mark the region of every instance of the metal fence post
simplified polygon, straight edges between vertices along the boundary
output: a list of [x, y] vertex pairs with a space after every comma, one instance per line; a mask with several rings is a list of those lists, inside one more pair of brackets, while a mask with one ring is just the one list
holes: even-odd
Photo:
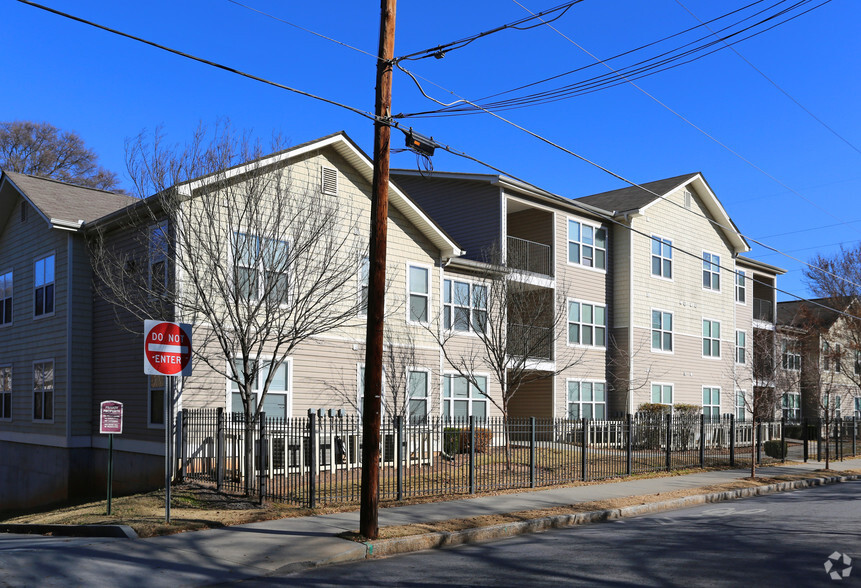
[[731, 413], [730, 418], [730, 454], [729, 458], [731, 467], [735, 467], [735, 459], [736, 437], [736, 424], [735, 415]]
[[785, 433], [786, 425], [786, 418], [782, 416], [781, 423], [781, 454], [782, 458], [781, 461], [784, 462], [786, 461], [787, 448], [786, 441], [786, 431]]
[[809, 455], [809, 426], [808, 419], [804, 418], [802, 422], [802, 430], [803, 452], [803, 459], [805, 463], [808, 461]]
[[536, 417], [530, 417], [530, 488], [536, 488]]
[[185, 482], [186, 474], [187, 448], [187, 441], [188, 425], [187, 421], [188, 417], [188, 409], [182, 409], [178, 414], [179, 424], [178, 431], [180, 432], [178, 441], [180, 451], [179, 453], [180, 459], [179, 482]]
[[[469, 420], [469, 436], [470, 434], [469, 443], [470, 450], [469, 469], [469, 490], [470, 494], [475, 494], [476, 490], [475, 477], [475, 419], [474, 415], [470, 415]], [[502, 426], [506, 426], [505, 422]]]
[[216, 438], [215, 442], [216, 458], [216, 487], [218, 491], [222, 490], [224, 478], [225, 464], [224, 424], [224, 408], [219, 406], [216, 410]]
[[816, 432], [817, 446], [817, 461], [822, 461], [822, 443], [821, 424], [821, 420], [819, 420], [817, 426]]
[[666, 414], [666, 467], [667, 471], [671, 471], [672, 445], [672, 414]]
[[403, 429], [403, 417], [397, 414], [394, 418], [394, 422], [396, 433], [396, 445], [397, 449], [396, 466], [396, 482], [397, 500], [399, 501], [403, 500], [403, 469], [402, 467], [404, 458]]
[[700, 461], [700, 467], [703, 468], [705, 467], [705, 414], [701, 414], [700, 431], [699, 457]]
[[309, 508], [316, 508], [316, 495], [317, 491], [316, 484], [317, 472], [316, 474], [317, 458], [317, 416], [310, 408], [308, 414], [309, 421], [308, 425], [309, 435], [309, 454], [308, 465], [309, 469], [308, 474], [308, 492], [309, 490], [308, 504]]
[[259, 465], [259, 504], [263, 503], [266, 492], [268, 473], [268, 441], [266, 427], [266, 419], [265, 412], [259, 412], [259, 450], [258, 455]]
[[761, 458], [762, 436], [762, 422], [755, 420], [753, 424], [755, 428], [755, 432], [756, 438], [756, 459], [757, 465], [761, 465]]
[[584, 416], [581, 420], [581, 440], [582, 444], [581, 451], [581, 463], [582, 481], [587, 481], [587, 463], [588, 433], [588, 421]]
[[632, 441], [633, 433], [633, 420], [632, 416], [629, 412], [626, 417], [627, 430], [626, 437], [626, 471], [627, 475], [632, 475], [633, 471], [633, 445]]
[[858, 456], [857, 449], [857, 436], [858, 420], [857, 416], [853, 417], [852, 432], [852, 450], [853, 456]]

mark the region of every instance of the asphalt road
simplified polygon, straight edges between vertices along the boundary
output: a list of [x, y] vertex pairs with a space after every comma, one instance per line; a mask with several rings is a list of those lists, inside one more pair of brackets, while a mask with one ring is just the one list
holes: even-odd
[[[609, 585], [614, 586], [861, 586], [861, 481], [731, 502], [520, 537], [494, 543], [427, 552], [337, 566], [240, 583], [244, 587], [283, 585], [308, 586], [535, 586]], [[847, 578], [842, 575], [846, 567], [842, 556], [829, 569], [842, 577], [834, 581], [824, 567], [833, 553], [849, 555], [854, 565]]]

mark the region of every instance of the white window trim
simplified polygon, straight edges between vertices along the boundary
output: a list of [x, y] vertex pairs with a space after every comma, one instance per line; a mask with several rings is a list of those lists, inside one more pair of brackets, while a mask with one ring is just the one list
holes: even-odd
[[14, 386], [12, 383], [12, 378], [14, 378], [14, 372], [12, 364], [0, 364], [0, 370], [8, 368], [11, 372], [10, 377], [10, 389], [8, 392], [4, 391], [0, 391], [0, 395], [7, 393], [10, 395], [10, 412], [9, 416], [5, 417], [0, 417], [0, 422], [12, 422], [12, 401], [14, 398]]
[[[55, 420], [57, 392], [57, 376], [56, 363], [54, 358], [47, 358], [33, 361], [31, 367], [30, 374], [30, 383], [27, 388], [30, 392], [30, 418], [31, 422], [39, 424], [53, 424]], [[32, 386], [35, 373], [35, 365], [45, 363], [51, 363], [53, 368], [52, 408], [51, 419], [37, 419], [33, 416], [35, 408], [35, 391]]]
[[[736, 365], [749, 365], [749, 362], [747, 360], [749, 356], [747, 343], [748, 341], [748, 335], [746, 330], [740, 329], [736, 329], [736, 337], [734, 347], [734, 361]], [[744, 335], [744, 343], [743, 347], [738, 347], [738, 334], [741, 333]], [[741, 348], [744, 352], [744, 356], [745, 362], [738, 362], [738, 352]]]
[[410, 417], [410, 404], [411, 398], [409, 395], [409, 377], [411, 373], [417, 372], [426, 373], [426, 395], [424, 399], [426, 402], [426, 409], [425, 420], [429, 419], [431, 415], [431, 370], [428, 368], [416, 366], [408, 366], [406, 370], [407, 376], [407, 388], [405, 396], [406, 398], [405, 415], [408, 421]]
[[[723, 343], [723, 328], [722, 321], [715, 319], [711, 319], [707, 317], [702, 317], [701, 326], [700, 345], [700, 349], [703, 359], [715, 360], [719, 361], [723, 359], [722, 349]], [[718, 350], [719, 354], [717, 356], [711, 355], [706, 355], [703, 353], [703, 347], [702, 342], [707, 338], [702, 333], [702, 321], [709, 321], [712, 323], [718, 323], [721, 333], [719, 337], [709, 337], [710, 342], [717, 339], [718, 343]], [[735, 349], [734, 342], [733, 343], [733, 349]]]
[[706, 389], [713, 390], [717, 389], [720, 400], [717, 405], [712, 404], [706, 405], [703, 401], [701, 414], [705, 414], [704, 411], [706, 407], [713, 407], [717, 406], [718, 410], [718, 417], [722, 416], [721, 415], [721, 409], [723, 401], [723, 391], [721, 386], [710, 385], [702, 385], [701, 388], [701, 399], [702, 397], [702, 393]]
[[[166, 425], [151, 422], [150, 418], [152, 414], [152, 386], [151, 384], [153, 376], [147, 375], [147, 415], [146, 417], [148, 429], [156, 429], [163, 430]], [[165, 378], [164, 395], [164, 401], [165, 403], [169, 402], [168, 393], [168, 389], [169, 387], [167, 379], [173, 376], [162, 376]]]
[[[610, 233], [608, 228], [600, 224], [569, 216], [566, 218], [565, 229], [565, 241], [566, 245], [565, 254], [566, 262], [568, 266], [581, 268], [587, 270], [602, 273], [606, 273], [608, 269], [591, 266], [587, 266], [582, 263], [582, 245], [582, 225], [586, 225], [591, 227], [596, 231], [602, 228], [605, 232], [606, 237], [606, 247], [603, 249], [605, 253], [605, 266], [610, 264]], [[571, 243], [568, 230], [571, 221], [581, 224], [581, 240], [576, 242], [581, 246], [580, 255], [580, 262], [571, 262], [569, 254], [569, 243]], [[595, 248], [594, 243], [591, 247]]]
[[[33, 258], [31, 267], [33, 268], [33, 282], [31, 290], [33, 295], [31, 308], [33, 320], [39, 320], [50, 317], [55, 315], [58, 297], [57, 294], [57, 261], [56, 250]], [[36, 315], [35, 308], [36, 285], [35, 266], [38, 261], [49, 258], [54, 257], [54, 280], [50, 283], [54, 285], [53, 296], [53, 308], [51, 312]], [[47, 286], [46, 282], [42, 287]]]
[[[593, 418], [589, 420], [607, 420], [608, 387], [605, 380], [592, 379], [586, 378], [582, 379], [574, 378], [567, 378], [565, 382], [564, 396], [565, 398], [565, 418], [569, 420], [569, 407], [572, 402], [568, 399], [569, 389], [569, 383], [574, 382], [581, 384], [588, 383], [593, 385], [593, 398], [594, 396], [594, 384], [604, 384], [604, 402], [592, 401], [585, 401], [585, 403], [593, 405]], [[594, 419], [594, 404], [604, 404], [604, 419]], [[584, 401], [577, 401], [577, 404], [583, 405]]]
[[[357, 284], [357, 292], [358, 316], [367, 316], [368, 312], [369, 296], [370, 270], [370, 259], [368, 255], [360, 255], [358, 261]], [[363, 266], [365, 262], [367, 262], [368, 268], [368, 281], [366, 286], [368, 293], [368, 298], [364, 309], [362, 309], [362, 295], [363, 287], [362, 276]]]
[[[286, 410], [288, 418], [293, 416], [293, 398], [294, 394], [293, 383], [293, 357], [289, 356], [280, 363], [287, 365], [287, 382], [286, 380], [287, 391], [283, 393], [279, 391], [274, 393], [287, 396], [286, 405]], [[233, 392], [232, 388], [233, 380], [226, 377], [226, 399], [227, 413], [238, 412], [245, 412], [242, 406], [239, 411], [234, 411], [232, 404], [232, 396]], [[262, 364], [273, 359], [272, 355], [262, 355], [259, 360]], [[259, 397], [260, 391], [259, 387], [255, 387], [254, 392], [257, 399], [256, 401], [259, 406], [260, 399]], [[260, 385], [260, 376], [262, 373], [260, 366], [258, 370], [257, 384]], [[227, 360], [229, 362], [234, 361], [236, 356]], [[228, 362], [227, 369], [228, 373], [231, 368]], [[271, 390], [267, 392], [267, 396], [273, 392]]]
[[[581, 299], [569, 298], [566, 300], [565, 313], [565, 340], [568, 347], [591, 349], [607, 349], [608, 334], [607, 318], [608, 319], [607, 305], [603, 303], [599, 303]], [[581, 305], [580, 316], [582, 320], [582, 305], [587, 304], [596, 307], [600, 307], [604, 309], [604, 315], [605, 321], [604, 325], [597, 325], [597, 323], [591, 323], [593, 329], [599, 326], [604, 327], [604, 345], [598, 345], [594, 344], [596, 338], [593, 330], [593, 344], [589, 345], [582, 343], [582, 329], [580, 332], [580, 342], [576, 343], [571, 343], [569, 339], [569, 326], [573, 323], [568, 319], [569, 305], [571, 301]], [[576, 323], [581, 326], [585, 324], [581, 320]], [[593, 309], [593, 321], [594, 319], [594, 307]]]
[[[666, 382], [655, 381], [651, 381], [649, 387], [649, 397], [650, 403], [655, 404], [661, 404], [667, 406], [673, 407], [675, 402], [675, 396], [674, 383]], [[651, 389], [655, 386], [659, 386], [663, 387], [668, 386], [670, 387], [671, 401], [670, 403], [660, 402], [655, 403], [652, 399], [653, 390]], [[661, 394], [663, 394], [663, 389], [662, 389]]]
[[[473, 313], [476, 309], [473, 305], [473, 286], [483, 286], [488, 293], [489, 289], [488, 284], [477, 281], [465, 279], [456, 279], [450, 275], [443, 278], [442, 285], [442, 291], [440, 297], [442, 308], [442, 326], [445, 332], [451, 334], [478, 337], [477, 333], [473, 327]], [[470, 288], [469, 313], [469, 322], [467, 331], [453, 329], [455, 305], [454, 303], [454, 282], [459, 282], [469, 284]], [[452, 282], [452, 303], [445, 303], [445, 284], [446, 280]], [[447, 305], [451, 306], [452, 312], [452, 327], [448, 328], [445, 327], [445, 308]], [[485, 320], [487, 321], [487, 309], [485, 305], [484, 311], [486, 316]], [[485, 301], [487, 304], [487, 297]]]
[[[0, 329], [12, 326], [16, 318], [17, 314], [14, 307], [15, 298], [14, 277], [14, 266], [6, 271], [0, 272], [0, 276], [4, 276], [7, 274], [12, 274], [12, 293], [11, 297], [12, 303], [11, 302], [12, 310], [12, 320], [4, 323], [0, 324]], [[5, 304], [5, 298], [0, 297], [0, 304]], [[35, 293], [35, 286], [34, 291]], [[56, 286], [55, 289], [56, 292]]]
[[[702, 285], [702, 277], [705, 270], [702, 264], [706, 263], [705, 256], [707, 254], [711, 256], [716, 256], [720, 260], [721, 260], [723, 256], [719, 254], [704, 250], [703, 249], [700, 261], [700, 276], [701, 290], [714, 293], [721, 293], [723, 286], [723, 279], [721, 269], [721, 261], [715, 264], [709, 260], [708, 264], [717, 265], [717, 271], [719, 286], [717, 289], [711, 288], [707, 288]], [[716, 273], [715, 272], [711, 272], [712, 276]]]
[[[432, 292], [433, 266], [417, 262], [406, 262], [406, 277], [405, 282], [406, 302], [405, 306], [406, 316], [405, 316], [407, 324], [429, 325], [432, 317], [433, 308], [432, 297]], [[410, 317], [410, 297], [412, 293], [410, 287], [410, 267], [425, 269], [428, 271], [427, 278], [427, 321], [413, 321]]]
[[[293, 286], [290, 273], [289, 260], [293, 244], [289, 238], [273, 237], [258, 234], [242, 228], [234, 228], [230, 233], [231, 242], [229, 250], [230, 252], [229, 256], [230, 270], [233, 276], [236, 276], [235, 267], [253, 267], [251, 266], [237, 266], [236, 255], [236, 240], [240, 234], [246, 237], [254, 237], [259, 241], [258, 246], [262, 247], [262, 240], [267, 239], [273, 241], [277, 241], [286, 244], [288, 253], [287, 289], [286, 296], [288, 301], [277, 305], [281, 308], [287, 308], [293, 298], [293, 293], [291, 290]], [[257, 273], [257, 292], [254, 298], [248, 299], [252, 302], [259, 302], [261, 297], [261, 291], [265, 286], [265, 282], [267, 269], [264, 263], [263, 256], [258, 253], [255, 270]], [[239, 287], [235, 282], [232, 287], [235, 289]], [[277, 272], [280, 274], [285, 272]]]
[[734, 275], [734, 279], [737, 280], [740, 274], [743, 280], [743, 287], [745, 294], [745, 302], [738, 302], [738, 291], [739, 287], [737, 283], [734, 283], [734, 293], [735, 303], [742, 306], [747, 306], [749, 297], [748, 293], [749, 289], [752, 292], [752, 289], [748, 288], [748, 281], [751, 280], [747, 275], [747, 270], [742, 270], [736, 269], [736, 273]]
[[[780, 365], [782, 370], [789, 371], [801, 371], [802, 361], [802, 353], [798, 347], [800, 342], [796, 340], [784, 339], [781, 342], [781, 350]], [[798, 365], [797, 368], [785, 366], [785, 357], [791, 356], [798, 359], [796, 361], [791, 362]]]
[[[673, 325], [675, 328], [675, 319], [674, 312], [651, 307], [649, 317], [649, 339], [651, 352], [667, 355], [674, 355], [675, 347], [675, 330], [671, 329], [669, 332], [671, 336], [671, 341], [672, 349], [668, 351], [663, 349], [656, 349], [651, 347], [653, 330], [655, 330], [652, 325], [652, 312], [659, 312], [663, 314], [670, 314]], [[662, 327], [661, 331], [662, 335], [665, 331]], [[662, 326], [663, 328], [663, 315], [662, 317]]]
[[[365, 366], [365, 362], [358, 362], [356, 366], [356, 412], [360, 419], [363, 415], [363, 395], [364, 381], [362, 372]], [[382, 370], [381, 391], [381, 418], [385, 418], [386, 408], [386, 373], [384, 365]], [[362, 409], [359, 408], [361, 405]]]
[[[748, 410], [746, 398], [746, 391], [742, 389], [736, 389], [735, 394], [733, 407], [736, 420], [746, 422], [749, 414], [752, 418], [752, 413]], [[739, 414], [740, 409], [744, 415], [740, 418]], [[741, 397], [742, 402], [739, 405], [739, 397]]]
[[[457, 377], [466, 379], [469, 388], [473, 385], [470, 380], [456, 371], [444, 371], [440, 383], [440, 397], [439, 412], [440, 418], [445, 418], [445, 405], [447, 401], [451, 402], [453, 407], [454, 396], [447, 400], [444, 392], [445, 380], [449, 377]], [[473, 399], [470, 395], [467, 399], [469, 400], [469, 413], [472, 414], [472, 404], [473, 400], [485, 403], [487, 417], [490, 418], [490, 411], [492, 404], [487, 393], [482, 393], [479, 398]], [[476, 372], [471, 375], [475, 378], [485, 378], [485, 383], [487, 388], [486, 392], [488, 392], [491, 384], [491, 379], [489, 373], [481, 372]], [[450, 420], [452, 421], [456, 418], [451, 415]]]
[[[667, 258], [663, 257], [662, 253], [658, 256], [661, 261], [661, 275], [657, 275], [652, 272], [652, 259], [657, 256], [650, 250], [656, 240], [663, 246], [665, 240], [670, 248], [671, 256], [673, 249], [673, 240], [653, 234], [650, 239], [649, 262], [649, 272], [652, 278], [663, 280], [669, 282], [674, 282], [675, 272], [674, 261], [674, 257]], [[670, 269], [671, 277], [667, 277], [663, 276], [663, 260], [669, 259], [670, 263]]]

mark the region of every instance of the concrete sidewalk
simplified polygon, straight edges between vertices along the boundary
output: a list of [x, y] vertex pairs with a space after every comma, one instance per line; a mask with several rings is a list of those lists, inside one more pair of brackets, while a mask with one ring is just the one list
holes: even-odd
[[[101, 539], [40, 537], [0, 534], [0, 585], [19, 586], [62, 586], [77, 585], [115, 587], [173, 586], [199, 586], [226, 583], [314, 566], [365, 559], [369, 551], [367, 545], [336, 538], [337, 533], [358, 529], [359, 512], [351, 512], [298, 518], [293, 518], [145, 539]], [[386, 508], [380, 510], [380, 526], [426, 522], [569, 505], [575, 503], [641, 495], [656, 494], [732, 481], [749, 475], [746, 470], [727, 470], [668, 477], [617, 482]], [[824, 463], [812, 462], [801, 465], [758, 468], [762, 476], [808, 472], [823, 467]], [[861, 469], [861, 459], [832, 463], [834, 470]]]

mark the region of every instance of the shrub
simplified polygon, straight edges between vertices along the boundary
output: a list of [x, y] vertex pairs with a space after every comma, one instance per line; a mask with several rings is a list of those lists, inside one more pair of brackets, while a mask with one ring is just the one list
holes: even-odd
[[665, 415], [670, 413], [671, 409], [670, 405], [655, 403], [644, 403], [639, 406], [638, 411], [639, 413], [643, 413], [651, 416], [656, 415]]
[[[446, 427], [443, 432], [444, 440], [443, 446], [445, 454], [452, 455], [470, 452], [470, 432], [469, 428]], [[475, 451], [480, 453], [487, 452], [491, 446], [492, 438], [492, 430], [484, 428], [475, 428]]]
[[771, 440], [763, 443], [763, 448], [767, 456], [777, 459], [782, 459], [786, 457], [787, 451], [787, 443], [780, 440]]

